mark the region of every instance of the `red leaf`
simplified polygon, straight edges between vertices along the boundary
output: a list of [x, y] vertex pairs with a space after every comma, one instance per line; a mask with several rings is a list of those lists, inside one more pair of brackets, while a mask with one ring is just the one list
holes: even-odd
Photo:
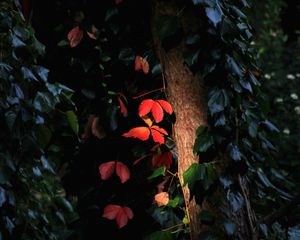
[[160, 104], [155, 101], [153, 104], [151, 111], [154, 119], [156, 123], [161, 122], [163, 119], [163, 114], [164, 116], [163, 110]]
[[172, 114], [173, 111], [172, 107], [170, 103], [164, 100], [156, 100], [168, 114]]
[[125, 183], [128, 179], [129, 181], [130, 176], [130, 172], [127, 166], [121, 162], [117, 161], [116, 166], [116, 173], [119, 177], [122, 183]]
[[136, 56], [135, 61], [135, 71], [139, 71], [142, 70], [146, 75], [149, 71], [149, 65], [148, 61], [144, 58], [143, 58], [140, 56]]
[[107, 205], [104, 209], [102, 217], [106, 218], [110, 220], [111, 220], [115, 219], [117, 215], [121, 209], [122, 208], [118, 205], [114, 205], [110, 204], [112, 205]]
[[164, 166], [166, 166], [167, 171], [169, 168], [170, 170], [170, 166], [172, 162], [172, 154], [169, 150], [169, 152], [165, 152], [156, 154], [152, 159], [152, 163], [153, 167], [158, 168]]
[[125, 206], [123, 207], [122, 208], [126, 214], [129, 219], [132, 219], [134, 215], [133, 214], [132, 210], [128, 207]]
[[153, 105], [154, 101], [151, 99], [145, 99], [147, 100], [143, 100], [139, 106], [139, 116], [142, 117], [149, 113]]
[[74, 27], [68, 34], [67, 37], [70, 43], [71, 48], [72, 47], [76, 47], [81, 41], [83, 37], [83, 31], [77, 26], [78, 27]]
[[164, 113], [163, 111], [164, 109], [167, 113], [172, 114], [173, 110], [171, 104], [164, 100], [160, 100], [144, 99], [139, 106], [139, 116], [142, 117], [146, 115], [151, 111], [154, 119], [156, 123], [157, 123], [163, 120]]
[[168, 134], [164, 129], [157, 126], [152, 126], [151, 129], [151, 134], [153, 138], [153, 141], [158, 143], [163, 144], [165, 142], [164, 135], [168, 135]]
[[114, 220], [115, 219], [119, 229], [120, 228], [124, 227], [128, 222], [128, 219], [132, 219], [133, 218], [133, 214], [132, 210], [128, 207], [124, 206], [122, 207], [118, 205], [107, 205], [104, 209], [104, 211], [102, 217], [106, 218], [110, 220]]
[[119, 104], [121, 112], [125, 118], [126, 117], [128, 116], [128, 112], [126, 107], [124, 103], [120, 97], [118, 97]]
[[150, 132], [149, 128], [147, 127], [134, 127], [136, 128], [132, 128], [129, 132], [123, 134], [122, 136], [126, 137], [130, 137], [137, 138], [143, 141], [147, 140], [149, 138]]
[[116, 165], [115, 161], [112, 161], [104, 163], [99, 166], [99, 172], [102, 180], [106, 180], [110, 178], [111, 177], [113, 173], [115, 168], [115, 163]]

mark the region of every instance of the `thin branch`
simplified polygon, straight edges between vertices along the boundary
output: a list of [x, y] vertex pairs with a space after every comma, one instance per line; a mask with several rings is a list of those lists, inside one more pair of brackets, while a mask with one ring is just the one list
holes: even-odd
[[158, 88], [147, 92], [131, 98], [136, 99], [137, 99], [145, 96], [154, 92], [161, 91], [162, 92], [166, 89], [164, 87], [162, 88]]

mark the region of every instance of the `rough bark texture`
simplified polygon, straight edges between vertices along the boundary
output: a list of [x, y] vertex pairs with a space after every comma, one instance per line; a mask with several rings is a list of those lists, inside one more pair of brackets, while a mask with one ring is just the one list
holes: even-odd
[[[192, 163], [199, 163], [199, 157], [193, 154], [193, 147], [196, 136], [196, 129], [201, 125], [206, 125], [207, 112], [205, 94], [204, 88], [200, 84], [199, 78], [193, 75], [192, 73], [184, 63], [183, 53], [185, 45], [181, 44], [167, 52], [162, 47], [154, 28], [153, 30], [154, 40], [159, 58], [163, 68], [163, 73], [167, 86], [166, 90], [168, 101], [172, 104], [176, 117], [176, 122], [174, 127], [175, 141], [177, 146], [178, 160], [178, 172], [181, 183], [183, 184], [183, 173], [189, 168]], [[187, 212], [191, 234], [191, 239], [198, 239], [201, 226], [199, 218], [200, 206], [196, 204], [195, 199], [190, 200], [189, 202], [190, 196], [188, 188], [187, 186], [183, 188], [183, 192], [187, 207]], [[176, 14], [173, 7], [162, 4], [156, 3], [154, 14], [154, 19], [158, 16], [164, 14]]]

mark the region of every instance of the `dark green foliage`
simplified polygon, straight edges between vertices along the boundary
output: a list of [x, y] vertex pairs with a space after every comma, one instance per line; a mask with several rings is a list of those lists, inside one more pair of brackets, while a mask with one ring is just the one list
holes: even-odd
[[[65, 230], [65, 224], [74, 213], [71, 203], [66, 200], [64, 191], [61, 186], [57, 172], [59, 163], [53, 151], [55, 141], [54, 130], [62, 129], [61, 124], [66, 121], [57, 106], [72, 107], [70, 99], [73, 93], [70, 89], [60, 84], [48, 81], [49, 70], [43, 66], [37, 65], [45, 50], [43, 45], [35, 38], [33, 28], [26, 26], [21, 13], [12, 1], [7, 0], [0, 3], [0, 87], [0, 120], [1, 124], [0, 165], [0, 233], [1, 239], [53, 239], [57, 239]], [[59, 125], [54, 122], [58, 120], [62, 121]]]

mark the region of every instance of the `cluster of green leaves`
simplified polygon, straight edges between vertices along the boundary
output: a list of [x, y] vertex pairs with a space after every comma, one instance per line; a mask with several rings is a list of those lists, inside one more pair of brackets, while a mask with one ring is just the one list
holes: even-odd
[[[200, 126], [197, 132], [197, 137], [193, 151], [198, 154], [201, 160], [199, 164], [192, 165], [185, 174], [185, 179], [189, 179], [191, 190], [196, 196], [205, 193], [206, 197], [210, 198], [219, 185], [223, 186], [227, 199], [227, 203], [218, 201], [224, 215], [225, 223], [221, 226], [228, 236], [235, 236], [237, 227], [230, 219], [232, 215], [239, 210], [247, 207], [249, 201], [246, 197], [240, 180], [244, 178], [248, 179], [247, 184], [250, 190], [251, 202], [257, 211], [258, 218], [267, 214], [266, 206], [280, 206], [279, 202], [291, 199], [291, 195], [286, 192], [287, 188], [282, 183], [284, 175], [274, 157], [278, 154], [271, 140], [272, 136], [277, 134], [279, 130], [268, 120], [268, 113], [260, 89], [260, 71], [257, 65], [256, 52], [251, 43], [253, 39], [252, 30], [246, 16], [240, 9], [249, 7], [247, 1], [240, 1], [235, 4], [231, 1], [211, 0], [193, 0], [194, 5], [203, 15], [200, 30], [196, 32], [191, 32], [186, 38], [186, 44], [188, 48], [186, 62], [192, 71], [205, 81], [208, 91], [208, 103], [209, 127]], [[267, 226], [260, 224], [255, 231], [261, 231], [265, 237], [268, 233]], [[216, 177], [216, 173], [218, 164], [224, 164], [225, 168]], [[204, 196], [198, 196], [198, 202], [202, 201]], [[216, 199], [211, 199], [212, 204], [216, 204]], [[222, 163], [217, 159], [221, 159]]]
[[[260, 2], [253, 0], [252, 3], [256, 8], [249, 12], [250, 21], [253, 23], [256, 33], [252, 44], [258, 49], [257, 56], [258, 64], [263, 72], [263, 78], [262, 85], [265, 90], [264, 94], [268, 102], [269, 114], [280, 130], [280, 135], [279, 133], [275, 140], [278, 147], [278, 153], [275, 157], [277, 162], [282, 170], [283, 176], [274, 175], [270, 178], [283, 178], [282, 186], [287, 189], [293, 195], [299, 195], [299, 178], [298, 174], [299, 168], [299, 128], [300, 124], [299, 111], [299, 82], [300, 78], [299, 71], [299, 56], [300, 46], [297, 42], [292, 40], [290, 35], [282, 28], [283, 16], [289, 19], [293, 19], [293, 15], [287, 10], [287, 3], [281, 0]], [[295, 208], [292, 215], [285, 216], [274, 223], [273, 230], [273, 234], [283, 238], [286, 233], [292, 234], [293, 228], [291, 228], [299, 222], [299, 208]], [[264, 209], [272, 209], [274, 206], [265, 205]], [[289, 3], [289, 9], [293, 8], [293, 3]], [[293, 26], [295, 25], [292, 21], [288, 23]], [[285, 202], [280, 203], [285, 205]]]
[[55, 130], [60, 129], [60, 125], [55, 122], [60, 119], [68, 125], [64, 112], [60, 113], [56, 107], [59, 105], [72, 107], [71, 97], [73, 93], [70, 89], [58, 83], [48, 81], [49, 70], [38, 63], [45, 50], [44, 46], [35, 38], [33, 29], [26, 25], [17, 1], [4, 0], [0, 4], [0, 119], [1, 125], [0, 166], [0, 239], [58, 239], [58, 235], [65, 230], [66, 212], [71, 217], [73, 210], [72, 205], [65, 199], [65, 195], [56, 172], [57, 156], [59, 149], [54, 143], [52, 134]]

